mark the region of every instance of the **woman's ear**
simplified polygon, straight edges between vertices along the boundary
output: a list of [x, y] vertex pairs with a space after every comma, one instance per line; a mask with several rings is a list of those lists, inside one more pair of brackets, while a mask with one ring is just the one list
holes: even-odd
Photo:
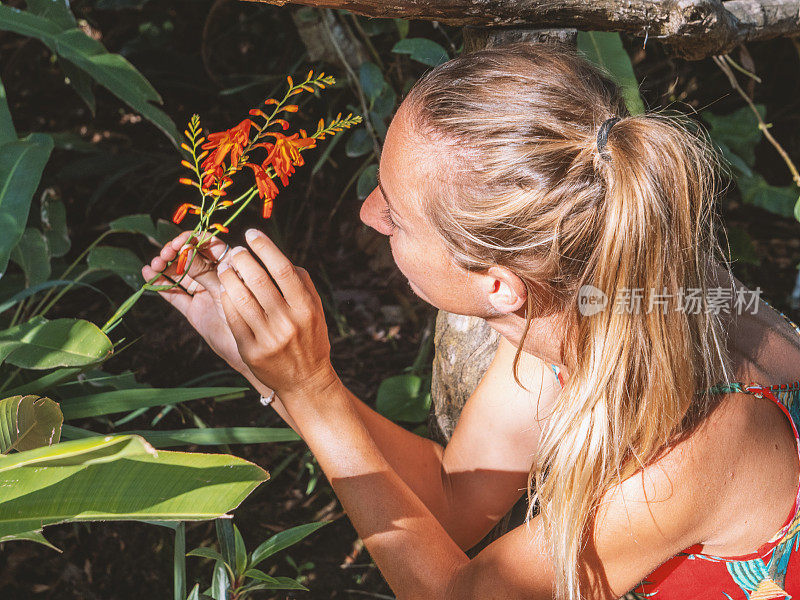
[[524, 306], [527, 300], [527, 293], [526, 286], [520, 278], [507, 268], [496, 265], [488, 269], [485, 275], [485, 281], [487, 297], [491, 306], [501, 314], [506, 314], [515, 312]]

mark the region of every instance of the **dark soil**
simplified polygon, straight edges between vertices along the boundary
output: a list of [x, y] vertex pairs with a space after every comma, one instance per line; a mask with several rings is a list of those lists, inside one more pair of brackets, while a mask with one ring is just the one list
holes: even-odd
[[[373, 402], [379, 382], [411, 365], [434, 312], [413, 295], [391, 261], [386, 242], [359, 224], [355, 189], [346, 187], [363, 160], [346, 158], [343, 142], [314, 177], [302, 176], [276, 200], [276, 214], [269, 226], [289, 255], [308, 268], [327, 304], [335, 366], [350, 390], [367, 402]], [[102, 10], [103, 1], [74, 1], [72, 10], [111, 51], [121, 52], [144, 73], [164, 97], [166, 110], [179, 126], [197, 111], [211, 130], [238, 123], [299, 61], [298, 73], [312, 68], [333, 71], [328, 65], [309, 65], [291, 20], [290, 9], [223, 0], [148, 2], [138, 9]], [[56, 149], [42, 181], [67, 203], [74, 258], [114, 218], [131, 213], [147, 213], [167, 218], [185, 191], [175, 184], [179, 173], [175, 153], [164, 137], [111, 95], [97, 88], [98, 110], [93, 117], [75, 93], [64, 84], [63, 75], [42, 44], [16, 35], [0, 34], [0, 70], [18, 131], [69, 132], [99, 149], [107, 164], [84, 162], [99, 155]], [[324, 518], [333, 522], [263, 567], [270, 574], [295, 576], [286, 554], [298, 564], [313, 562], [304, 584], [312, 591], [262, 597], [359, 599], [393, 597], [324, 478], [307, 494], [312, 463], [303, 443], [231, 447], [230, 451], [272, 471], [272, 477], [235, 510], [235, 520], [250, 550], [277, 530]], [[0, 553], [0, 597], [11, 600], [172, 598], [172, 531], [141, 523], [92, 523], [49, 527], [47, 536], [63, 553], [30, 543], [3, 544]], [[215, 384], [238, 381], [179, 316], [157, 297], [145, 297], [114, 335], [137, 341], [104, 367], [111, 373], [132, 369], [140, 380], [155, 386], [177, 386], [212, 371], [223, 371]], [[753, 239], [760, 265], [734, 264], [735, 274], [797, 320], [788, 303], [800, 257], [800, 224], [741, 203], [734, 185], [719, 207], [725, 223], [744, 229]], [[727, 113], [744, 105], [711, 60], [689, 63], [668, 59], [653, 40], [641, 51], [641, 39], [629, 43], [645, 99], [652, 108], [675, 103], [679, 108]], [[772, 131], [793, 157], [798, 157], [798, 55], [791, 41], [780, 40], [749, 47], [763, 83], [755, 87], [755, 101], [766, 104]], [[253, 425], [282, 426], [280, 418], [250, 393], [245, 399], [221, 403], [191, 402], [192, 413], [213, 426]], [[66, 296], [52, 316], [79, 316], [102, 323], [112, 310], [102, 297], [80, 292]], [[757, 149], [757, 170], [776, 186], [790, 183], [787, 169], [766, 141]], [[345, 85], [297, 116], [315, 122], [315, 115], [345, 111], [355, 97]], [[193, 523], [187, 527], [187, 548], [214, 543], [214, 523]], [[189, 581], [211, 582], [209, 562], [187, 558]], [[192, 425], [189, 410], [173, 410], [158, 425], [160, 429]], [[131, 236], [115, 242], [150, 257], [156, 249]], [[259, 222], [256, 213], [238, 223], [228, 240], [239, 244], [244, 229]], [[106, 281], [103, 289], [119, 302], [131, 291], [122, 284]], [[442, 34], [426, 23], [412, 23], [412, 32], [435, 38]], [[238, 92], [229, 91], [270, 73], [278, 77]], [[128, 424], [132, 428], [149, 428], [153, 414]], [[85, 426], [102, 432], [103, 423], [85, 422]], [[459, 31], [445, 30], [456, 39]]]

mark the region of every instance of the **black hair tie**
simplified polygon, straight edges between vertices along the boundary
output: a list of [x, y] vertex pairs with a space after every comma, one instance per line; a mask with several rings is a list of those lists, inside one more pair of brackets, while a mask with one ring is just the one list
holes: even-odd
[[612, 160], [609, 154], [604, 152], [609, 132], [613, 125], [622, 120], [618, 117], [612, 117], [603, 122], [597, 134], [597, 148], [598, 152], [603, 159], [608, 161]]

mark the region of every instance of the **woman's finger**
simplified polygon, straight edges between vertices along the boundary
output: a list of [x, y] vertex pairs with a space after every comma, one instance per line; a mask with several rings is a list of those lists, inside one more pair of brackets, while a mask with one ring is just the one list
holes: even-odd
[[235, 308], [237, 313], [243, 320], [243, 325], [249, 329], [253, 334], [266, 334], [269, 330], [266, 314], [258, 301], [232, 268], [226, 262], [218, 267], [218, 276], [225, 293], [221, 293], [221, 297], [226, 297]]
[[255, 336], [246, 319], [240, 312], [232, 299], [223, 288], [220, 298], [224, 314], [230, 330], [240, 349], [248, 347], [255, 343]]
[[246, 232], [245, 236], [252, 250], [261, 261], [277, 284], [287, 303], [294, 308], [305, 307], [308, 297], [308, 291], [293, 265], [270, 239], [262, 232], [255, 229], [251, 229]]
[[267, 313], [271, 316], [283, 306], [285, 306], [285, 300], [273, 283], [269, 275], [249, 252], [244, 247], [236, 247], [229, 252], [230, 263]]

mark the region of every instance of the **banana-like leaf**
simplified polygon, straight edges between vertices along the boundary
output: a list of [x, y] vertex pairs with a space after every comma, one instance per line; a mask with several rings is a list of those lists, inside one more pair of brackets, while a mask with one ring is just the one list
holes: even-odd
[[225, 396], [232, 394], [241, 394], [249, 389], [238, 387], [211, 387], [207, 388], [146, 388], [117, 390], [97, 393], [90, 395], [66, 399], [60, 404], [66, 420], [124, 412], [144, 407], [169, 405], [196, 399]]
[[638, 85], [629, 56], [623, 46], [619, 34], [615, 32], [582, 32], [578, 32], [577, 47], [588, 60], [607, 71], [621, 88], [629, 112], [634, 115], [641, 114], [645, 112]]
[[[4, 232], [0, 240], [0, 274], [4, 273], [12, 250], [16, 246], [23, 234], [28, 217], [32, 197], [38, 186], [44, 168], [48, 160], [53, 147], [53, 139], [45, 134], [34, 133], [25, 138], [8, 142], [0, 146], [0, 231]], [[0, 28], [2, 28], [2, 11], [11, 9], [0, 4]], [[0, 131], [0, 137], [7, 135], [7, 131]], [[4, 121], [4, 117], [0, 113], [0, 122]], [[0, 130], [8, 126], [0, 124]]]
[[51, 273], [50, 254], [46, 239], [42, 232], [35, 228], [28, 228], [24, 232], [17, 245], [11, 252], [10, 260], [20, 266], [25, 276], [26, 288], [40, 285], [48, 279]]
[[268, 478], [268, 474], [254, 463], [229, 455], [157, 451], [139, 436], [99, 436], [90, 439], [59, 443], [51, 446], [0, 457], [0, 489], [4, 489], [0, 504], [0, 538], [8, 540], [18, 536], [27, 536], [47, 525], [72, 521], [123, 520], [169, 521], [204, 520], [220, 517], [238, 506], [247, 495]]
[[58, 319], [51, 321], [41, 318], [37, 318], [6, 330], [0, 331], [0, 360], [25, 369], [44, 369], [81, 366], [98, 362], [111, 355], [113, 346], [110, 340], [93, 324], [87, 321], [76, 319]]
[[166, 114], [150, 102], [162, 103], [160, 96], [145, 78], [121, 55], [109, 53], [101, 43], [91, 38], [78, 28], [64, 29], [62, 25], [50, 19], [0, 4], [0, 29], [14, 32], [39, 39], [60, 57], [85, 72], [140, 114], [159, 128], [177, 145], [179, 134], [173, 122]]
[[[162, 448], [192, 445], [209, 446], [237, 444], [249, 444], [287, 442], [302, 440], [299, 435], [289, 428], [238, 427], [222, 428], [209, 427], [174, 430], [150, 430], [122, 431], [118, 434], [137, 435], [143, 437], [156, 448]], [[62, 432], [62, 439], [80, 439], [99, 435], [95, 432], [64, 424]]]
[[57, 403], [48, 398], [31, 395], [21, 396], [17, 395], [0, 400], [0, 453], [5, 454], [12, 449], [24, 451], [51, 445], [59, 441], [63, 418]]

